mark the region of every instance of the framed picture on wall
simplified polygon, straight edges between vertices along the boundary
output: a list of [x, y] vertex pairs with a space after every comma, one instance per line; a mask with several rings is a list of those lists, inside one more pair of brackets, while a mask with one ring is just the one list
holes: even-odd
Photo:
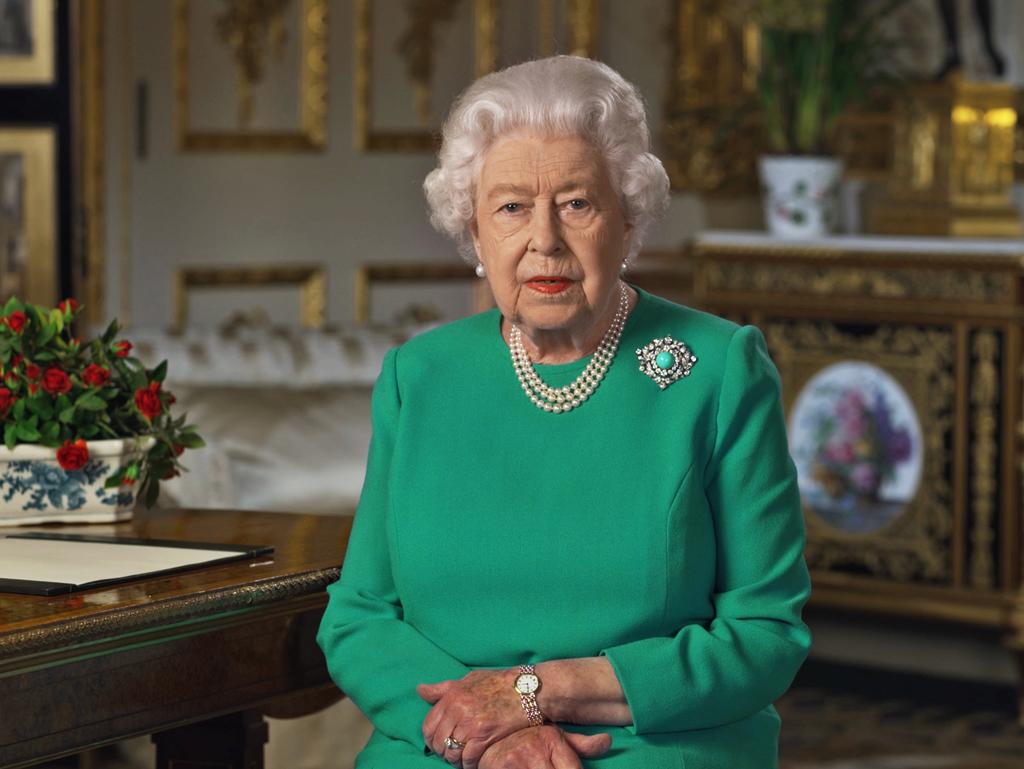
[[57, 301], [56, 236], [57, 220], [55, 167], [56, 137], [52, 128], [0, 127], [0, 299], [4, 300], [13, 295], [30, 302], [51, 305]]
[[560, 53], [595, 57], [597, 53], [598, 0], [529, 0], [515, 3], [504, 0], [469, 0], [465, 2], [406, 3], [401, 13], [395, 13], [390, 2], [379, 0], [355, 0], [355, 131], [357, 148], [368, 151], [429, 152], [435, 150], [442, 122], [454, 98], [475, 78], [523, 60]]
[[54, 17], [52, 0], [0, 0], [0, 86], [17, 85], [35, 85], [53, 83], [55, 67], [54, 58]]
[[178, 148], [185, 151], [320, 151], [327, 145], [327, 0], [275, 0], [259, 3], [176, 0], [174, 24], [175, 88], [175, 121]]

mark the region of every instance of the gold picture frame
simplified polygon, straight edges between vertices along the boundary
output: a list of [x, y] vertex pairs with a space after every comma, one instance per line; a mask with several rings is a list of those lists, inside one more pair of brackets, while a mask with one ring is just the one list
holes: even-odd
[[25, 301], [50, 306], [57, 302], [56, 238], [57, 224], [56, 180], [56, 134], [53, 128], [0, 127], [0, 243], [4, 244], [0, 257], [0, 289], [3, 299], [15, 294]]
[[[427, 128], [385, 129], [374, 125], [374, 0], [355, 0], [355, 65], [354, 112], [356, 148], [365, 151], [410, 152], [431, 152], [437, 150], [440, 126]], [[564, 0], [563, 7], [558, 7], [558, 0], [536, 0], [537, 24], [534, 54], [544, 56], [555, 53], [557, 19], [561, 13], [567, 40], [567, 53], [594, 58], [597, 54], [598, 36], [598, 0]], [[415, 100], [421, 117], [427, 112], [431, 94], [430, 78], [435, 52], [433, 38], [437, 25], [450, 19], [458, 4], [455, 0], [448, 0], [420, 18], [410, 18], [407, 36], [410, 48], [418, 51], [416, 63], [410, 65], [416, 95]], [[495, 70], [502, 64], [500, 36], [502, 0], [472, 0], [473, 77], [479, 77]]]
[[[297, 56], [299, 72], [299, 128], [295, 130], [215, 130], [199, 129], [192, 125], [190, 67], [190, 26], [191, 0], [176, 0], [174, 21], [175, 123], [177, 144], [180, 151], [323, 151], [327, 142], [327, 101], [328, 79], [327, 52], [327, 0], [296, 0], [299, 4], [300, 49]], [[240, 98], [244, 101], [253, 81], [240, 76]], [[274, 20], [263, 20], [265, 26]]]
[[16, 5], [9, 9], [13, 17], [3, 22], [9, 34], [3, 35], [0, 44], [0, 85], [40, 85], [51, 84], [55, 81], [54, 14], [54, 3], [48, 0], [31, 0], [26, 4]]
[[374, 289], [383, 285], [409, 285], [466, 283], [471, 292], [470, 305], [472, 312], [479, 312], [494, 306], [494, 301], [487, 282], [480, 279], [469, 265], [454, 263], [398, 263], [394, 264], [370, 264], [360, 266], [356, 271], [354, 284], [355, 320], [357, 324], [366, 325], [372, 321], [372, 302]]
[[232, 267], [186, 267], [175, 270], [173, 281], [173, 310], [172, 331], [182, 332], [188, 323], [188, 302], [190, 292], [195, 290], [237, 288], [260, 288], [290, 286], [299, 290], [300, 326], [310, 329], [323, 329], [326, 324], [326, 299], [327, 283], [326, 270], [319, 266], [254, 266]]
[[856, 564], [873, 576], [905, 582], [920, 578], [952, 583], [952, 544], [948, 539], [953, 527], [953, 491], [948, 470], [953, 460], [946, 440], [952, 433], [955, 404], [954, 337], [952, 330], [881, 325], [868, 335], [850, 335], [831, 322], [773, 320], [764, 325], [765, 336], [780, 373], [788, 418], [792, 420], [794, 404], [813, 378], [836, 364], [852, 362], [873, 367], [891, 378], [907, 395], [923, 434], [923, 466], [918, 488], [899, 513], [883, 526], [867, 533], [836, 528], [819, 516], [806, 498], [804, 504], [807, 527], [807, 557], [810, 568], [829, 570], [837, 564]]

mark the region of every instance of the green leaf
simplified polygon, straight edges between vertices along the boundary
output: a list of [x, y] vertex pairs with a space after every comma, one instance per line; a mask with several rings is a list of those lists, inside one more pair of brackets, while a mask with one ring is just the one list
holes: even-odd
[[92, 439], [96, 436], [99, 431], [99, 427], [94, 424], [93, 425], [89, 425], [83, 428], [81, 432], [83, 438], [88, 439]]
[[5, 423], [4, 436], [4, 443], [9, 450], [13, 450], [17, 442], [17, 425], [12, 422]]
[[25, 418], [26, 407], [26, 403], [25, 399], [19, 399], [15, 404], [12, 410], [12, 414], [15, 420], [19, 422]]
[[122, 467], [105, 481], [104, 488], [114, 488], [118, 487], [122, 484], [125, 474], [126, 468]]
[[57, 333], [58, 330], [56, 324], [51, 322], [40, 328], [36, 335], [36, 343], [39, 347], [43, 347], [51, 341]]
[[18, 438], [26, 442], [37, 442], [41, 437], [39, 432], [35, 428], [30, 426], [26, 423], [21, 423], [16, 426], [16, 433]]
[[66, 394], [60, 394], [57, 398], [55, 402], [55, 408], [61, 411], [72, 407], [72, 403]]
[[189, 449], [193, 449], [200, 448], [206, 445], [204, 440], [197, 433], [183, 433], [178, 436], [177, 442]]
[[38, 416], [45, 421], [52, 418], [54, 411], [53, 403], [48, 395], [38, 395], [31, 398], [27, 399], [27, 407], [31, 413]]
[[43, 438], [50, 440], [55, 440], [59, 438], [60, 432], [60, 424], [57, 422], [48, 422], [43, 425], [40, 431]]
[[102, 335], [101, 340], [104, 347], [108, 347], [115, 339], [120, 329], [118, 322], [115, 318], [109, 325]]
[[89, 411], [104, 411], [107, 407], [107, 402], [93, 394], [88, 393], [78, 398], [75, 404], [76, 407]]
[[74, 420], [75, 412], [75, 406], [71, 406], [67, 408], [62, 410], [59, 415], [59, 421], [63, 423], [70, 423]]
[[145, 485], [144, 502], [147, 508], [152, 508], [156, 502], [159, 495], [159, 481], [155, 479], [152, 479]]
[[149, 377], [151, 381], [157, 381], [162, 382], [165, 380], [167, 371], [167, 360], [163, 360], [159, 365], [149, 372]]

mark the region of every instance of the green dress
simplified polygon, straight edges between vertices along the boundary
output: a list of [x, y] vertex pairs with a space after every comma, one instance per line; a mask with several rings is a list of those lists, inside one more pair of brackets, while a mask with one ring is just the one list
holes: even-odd
[[[810, 647], [810, 633], [800, 616], [811, 587], [803, 555], [804, 527], [794, 469], [788, 451], [777, 376], [760, 332], [638, 291], [639, 301], [625, 324], [619, 351], [600, 387], [581, 408], [562, 414], [545, 413], [528, 401], [515, 375], [495, 309], [422, 334], [387, 354], [372, 400], [373, 435], [365, 481], [340, 579], [328, 588], [329, 601], [318, 635], [332, 677], [377, 727], [355, 765], [361, 769], [442, 769], [442, 758], [424, 753], [421, 724], [430, 706], [417, 696], [415, 684], [460, 678], [475, 668], [509, 668], [527, 662], [606, 655], [622, 686], [635, 723], [627, 727], [567, 726], [576, 732], [611, 732], [613, 749], [583, 766], [604, 769], [769, 769], [776, 766], [780, 718], [771, 703], [786, 691]], [[639, 369], [635, 349], [667, 335], [686, 344], [698, 359], [689, 376], [661, 389]], [[555, 387], [570, 383], [586, 365], [587, 360], [536, 367], [544, 381]]]

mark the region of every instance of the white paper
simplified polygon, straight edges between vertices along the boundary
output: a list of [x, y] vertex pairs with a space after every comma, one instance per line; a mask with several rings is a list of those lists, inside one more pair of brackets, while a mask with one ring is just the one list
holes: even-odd
[[0, 536], [0, 579], [23, 580], [81, 585], [99, 581], [123, 578], [189, 566], [241, 555], [238, 551], [95, 542], [76, 540], [27, 539]]

